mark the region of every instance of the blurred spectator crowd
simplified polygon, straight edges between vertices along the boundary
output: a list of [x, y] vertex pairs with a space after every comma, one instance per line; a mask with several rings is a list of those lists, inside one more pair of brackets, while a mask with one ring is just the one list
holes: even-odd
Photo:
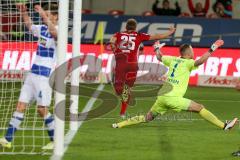
[[[142, 16], [168, 16], [189, 17], [195, 17], [218, 18], [232, 18], [232, 7], [232, 0], [180, 0], [152, 0], [149, 4], [149, 10], [142, 12]], [[22, 21], [17, 10], [15, 6], [15, 1], [9, 0], [1, 0], [0, 8], [2, 12], [0, 13], [2, 25], [1, 23], [0, 40], [8, 40], [10, 35], [12, 40], [17, 39], [15, 40], [20, 40], [27, 35], [22, 33], [27, 30], [25, 30], [23, 23], [18, 23]], [[52, 0], [47, 2], [43, 1], [33, 1], [30, 3], [26, 3], [27, 6], [30, 12], [30, 16], [32, 17], [34, 22], [40, 23], [41, 21], [39, 16], [33, 9], [35, 4], [39, 4], [43, 5], [52, 2], [58, 3], [56, 0]], [[111, 9], [107, 11], [109, 15], [113, 15], [118, 16], [128, 14], [121, 10]], [[97, 13], [92, 10], [88, 8], [88, 9], [83, 8], [82, 13], [84, 14], [88, 14]], [[70, 9], [71, 11], [74, 5], [70, 5]], [[186, 7], [190, 11], [186, 12]], [[33, 39], [30, 36], [29, 40]]]
[[[151, 16], [156, 15], [165, 16], [169, 16], [190, 17], [196, 17], [217, 18], [232, 18], [232, 0], [197, 0], [199, 1], [193, 0], [185, 0], [186, 3], [182, 4], [178, 4], [182, 2], [183, 1], [178, 0], [174, 1], [175, 0], [156, 0], [152, 5], [152, 10], [146, 11], [145, 11], [141, 14], [144, 16]], [[110, 10], [107, 14], [114, 15], [123, 15], [125, 14], [123, 10]], [[84, 9], [83, 12], [85, 14], [91, 14], [92, 10], [88, 9]], [[190, 12], [182, 11], [183, 6], [185, 8], [187, 7]]]
[[159, 0], [156, 0], [152, 7], [152, 10], [155, 15], [175, 16], [188, 17], [198, 17], [217, 18], [231, 18], [232, 16], [232, 0], [218, 0], [211, 6], [214, 12], [209, 14], [207, 14], [210, 6], [210, 0], [203, 0], [194, 4], [192, 0], [187, 0], [188, 2], [188, 6], [191, 13], [192, 14], [181, 12], [181, 8], [178, 3], [178, 1], [175, 2], [175, 8], [170, 8], [170, 4], [169, 0], [163, 0], [161, 5], [159, 8]]

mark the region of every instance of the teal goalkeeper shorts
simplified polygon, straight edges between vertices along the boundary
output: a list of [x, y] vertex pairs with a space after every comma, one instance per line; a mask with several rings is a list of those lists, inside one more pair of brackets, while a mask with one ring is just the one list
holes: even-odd
[[181, 97], [176, 97], [162, 96], [158, 96], [158, 97], [156, 101], [153, 106], [152, 105], [151, 111], [154, 115], [161, 114], [161, 115], [168, 111], [169, 110], [173, 110], [177, 112], [184, 111], [188, 110], [189, 106], [190, 106], [191, 100]]

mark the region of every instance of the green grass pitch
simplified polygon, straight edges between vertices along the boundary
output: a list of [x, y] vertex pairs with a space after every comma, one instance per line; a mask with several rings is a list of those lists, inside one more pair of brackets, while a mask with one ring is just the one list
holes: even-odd
[[[237, 150], [240, 145], [240, 136], [238, 124], [231, 132], [225, 132], [203, 120], [197, 114], [184, 112], [180, 113], [170, 113], [150, 123], [141, 124], [119, 129], [115, 129], [111, 128], [111, 124], [120, 120], [118, 116], [119, 108], [117, 108], [99, 118], [84, 122], [69, 147], [63, 158], [65, 160], [79, 159], [80, 160], [120, 160], [124, 159], [139, 160], [154, 160], [158, 159], [165, 160], [225, 160], [239, 159], [231, 156], [231, 152]], [[240, 93], [233, 89], [219, 88], [189, 87], [185, 97], [189, 98], [203, 104], [212, 112], [222, 120], [232, 119], [234, 117], [239, 117], [240, 113]], [[136, 106], [129, 107], [128, 112], [131, 116], [141, 113], [147, 112], [154, 102], [157, 97], [150, 97], [146, 98], [136, 98]], [[27, 160], [36, 160], [49, 159], [49, 155], [0, 155], [0, 160], [8, 160], [13, 159], [18, 160], [22, 159]], [[112, 85], [105, 85], [104, 91], [112, 92]], [[80, 104], [81, 108], [84, 107], [88, 99], [81, 97], [82, 102]], [[137, 87], [143, 90], [153, 86]], [[96, 101], [94, 107], [97, 107], [101, 101]]]

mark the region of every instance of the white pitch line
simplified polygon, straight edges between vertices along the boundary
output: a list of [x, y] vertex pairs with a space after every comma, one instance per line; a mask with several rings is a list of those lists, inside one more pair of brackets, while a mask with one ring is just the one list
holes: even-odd
[[[176, 119], [172, 118], [173, 119], [169, 118], [163, 118], [159, 117], [159, 118], [154, 119], [155, 122], [156, 120], [159, 121], [159, 120], [162, 121], [201, 121], [205, 119], [191, 118], [187, 119], [189, 118], [174, 118]], [[119, 120], [119, 117], [101, 117], [97, 118], [95, 118], [93, 119], [100, 120]]]
[[[192, 99], [190, 100], [199, 101], [214, 102], [226, 102], [235, 103], [239, 103], [240, 101], [238, 100], [224, 100], [210, 99]], [[141, 98], [143, 99], [136, 98], [137, 101], [156, 101], [154, 100], [153, 100], [149, 98]]]
[[[83, 120], [78, 123], [78, 127], [77, 130], [69, 130], [65, 136], [64, 141], [64, 152], [62, 157], [55, 157], [54, 154], [51, 158], [51, 160], [61, 160], [64, 155], [64, 154], [67, 150], [70, 143], [71, 143], [77, 132], [83, 123], [85, 121]], [[88, 112], [93, 106], [99, 95], [104, 88], [105, 85], [102, 84], [101, 83], [93, 94], [92, 97], [85, 106], [82, 112], [85, 113], [83, 112]], [[86, 117], [83, 119], [87, 118], [87, 114]]]

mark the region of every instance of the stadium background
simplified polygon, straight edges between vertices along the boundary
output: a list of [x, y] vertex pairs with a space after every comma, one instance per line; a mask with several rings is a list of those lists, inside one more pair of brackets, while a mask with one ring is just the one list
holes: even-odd
[[[97, 32], [102, 25], [104, 34], [103, 39], [106, 43], [114, 33], [120, 30], [124, 30], [125, 23], [128, 18], [133, 17], [137, 19], [139, 23], [138, 29], [140, 32], [153, 33], [163, 33], [171, 26], [176, 26], [176, 31], [171, 39], [161, 40], [169, 46], [178, 46], [184, 43], [191, 43], [194, 47], [203, 48], [207, 48], [214, 41], [219, 38], [224, 39], [225, 43], [224, 48], [228, 48], [227, 49], [218, 54], [216, 54], [204, 65], [198, 71], [199, 75], [220, 76], [238, 76], [240, 71], [240, 65], [239, 52], [238, 50], [240, 41], [239, 36], [239, 31], [240, 21], [237, 19], [238, 15], [240, 2], [236, 0], [232, 1], [232, 18], [205, 18], [214, 13], [213, 8], [215, 1], [210, 1], [208, 12], [206, 17], [191, 17], [191, 13], [189, 10], [187, 0], [179, 0], [178, 2], [181, 8], [181, 14], [178, 16], [146, 16], [145, 13], [150, 12], [154, 1], [150, 1], [140, 0], [138, 6], [135, 6], [134, 1], [128, 0], [121, 0], [117, 1], [109, 0], [103, 2], [93, 0], [83, 1], [82, 34], [81, 43], [91, 45], [97, 37]], [[2, 1], [2, 30], [1, 34], [2, 42], [17, 41], [35, 41], [31, 34], [27, 31], [23, 24], [24, 23], [19, 23], [20, 19], [12, 1]], [[17, 49], [5, 43], [1, 48], [3, 53], [0, 57], [0, 68], [4, 70], [9, 69], [29, 69], [32, 63], [24, 64], [18, 64], [19, 60], [22, 62], [29, 61], [32, 57], [34, 48], [28, 48], [25, 46], [19, 44], [17, 52], [11, 53]], [[83, 53], [86, 54], [92, 53], [99, 57], [101, 50], [96, 49], [96, 46], [92, 47], [89, 46], [84, 49]], [[33, 18], [36, 23], [41, 23], [39, 15], [32, 11], [34, 5], [39, 2], [29, 3], [30, 12]], [[69, 36], [69, 43], [72, 43], [72, 9], [70, 9]], [[153, 55], [153, 53], [149, 46], [153, 45], [153, 42], [145, 43], [145, 53], [148, 55]], [[167, 54], [173, 54], [177, 55], [177, 49], [171, 48], [166, 50]], [[197, 49], [196, 59], [206, 49]], [[196, 85], [197, 83], [197, 79], [195, 75], [191, 80], [191, 84]], [[148, 62], [150, 57], [142, 56], [142, 61]], [[173, 9], [175, 1], [170, 1], [170, 5]], [[41, 1], [42, 4], [49, 2], [47, 1]], [[154, 62], [154, 56], [153, 56], [150, 61]], [[157, 6], [161, 7], [161, 0]], [[182, 16], [183, 13], [187, 13], [187, 15]], [[203, 5], [206, 1], [202, 1]], [[8, 45], [10, 48], [4, 47]], [[22, 52], [25, 54], [22, 57]]]
[[[168, 55], [178, 55], [178, 51], [177, 46], [183, 43], [191, 43], [195, 48], [196, 58], [206, 51], [212, 42], [221, 37], [225, 42], [224, 48], [218, 51], [201, 67], [191, 76], [190, 84], [194, 86], [190, 88], [186, 96], [202, 103], [224, 120], [232, 118], [234, 116], [239, 116], [239, 93], [234, 89], [201, 87], [199, 86], [222, 87], [229, 87], [234, 88], [238, 82], [238, 78], [240, 74], [239, 31], [240, 23], [240, 0], [232, 0], [232, 18], [222, 18], [192, 17], [187, 4], [187, 0], [178, 0], [183, 14], [176, 16], [163, 16], [151, 15], [152, 7], [154, 0], [138, 0], [137, 5], [135, 0], [83, 0], [82, 31], [82, 47], [81, 52], [85, 55], [92, 55], [103, 58], [103, 67], [106, 67], [105, 73], [106, 77], [104, 82], [111, 82], [111, 74], [112, 58], [110, 51], [105, 51], [101, 54], [101, 44], [94, 44], [94, 40], [97, 38], [97, 32], [103, 23], [104, 36], [103, 39], [106, 43], [112, 35], [119, 30], [123, 30], [126, 20], [131, 17], [136, 18], [140, 25], [139, 31], [148, 33], [163, 32], [167, 30], [171, 25], [175, 26], [177, 30], [173, 37], [162, 41], [167, 43], [167, 47], [162, 50]], [[64, 159], [70, 159], [74, 158], [89, 159], [120, 159], [124, 158], [129, 159], [168, 159], [172, 160], [177, 159], [231, 159], [230, 154], [233, 150], [237, 149], [239, 138], [238, 128], [227, 135], [200, 120], [198, 116], [192, 116], [191, 114], [179, 115], [171, 114], [150, 124], [128, 128], [118, 131], [113, 130], [109, 127], [111, 123], [117, 120], [118, 108], [114, 111], [98, 119], [85, 123], [76, 136], [65, 155]], [[0, 77], [4, 79], [13, 76], [8, 73], [8, 70], [30, 70], [32, 59], [34, 58], [35, 40], [26, 30], [20, 19], [12, 1], [2, 0], [1, 5], [2, 15], [0, 53], [0, 69], [4, 72], [1, 72]], [[137, 99], [136, 105], [129, 109], [129, 114], [133, 114], [145, 112], [153, 103], [156, 97], [149, 97], [145, 99]], [[151, 46], [154, 42], [144, 43], [144, 49], [145, 55], [140, 55], [140, 60], [144, 63], [152, 62], [157, 63]], [[69, 52], [67, 57], [71, 58], [72, 26], [72, 13], [70, 10], [69, 41]], [[33, 10], [34, 3], [28, 4], [33, 18], [36, 23], [41, 23], [41, 19]], [[81, 111], [91, 97], [80, 97], [79, 111]], [[210, 0], [210, 5], [207, 16], [214, 13], [212, 7], [216, 1]], [[148, 86], [138, 86], [135, 90], [147, 90], [155, 85]], [[113, 92], [112, 86], [107, 83], [103, 91]], [[35, 159], [46, 159], [50, 156], [42, 156], [36, 155]], [[18, 154], [17, 159], [32, 159], [32, 157], [20, 156]], [[11, 156], [0, 155], [0, 159], [12, 159]], [[97, 88], [96, 84], [88, 84], [87, 87]], [[170, 1], [171, 8], [174, 8], [175, 1]], [[97, 101], [94, 106], [95, 108], [101, 102]], [[95, 83], [100, 81], [97, 76]], [[41, 1], [45, 4], [50, 1]], [[149, 11], [150, 15], [145, 15]], [[161, 6], [161, 0], [158, 6]], [[92, 63], [89, 67], [94, 66]]]

